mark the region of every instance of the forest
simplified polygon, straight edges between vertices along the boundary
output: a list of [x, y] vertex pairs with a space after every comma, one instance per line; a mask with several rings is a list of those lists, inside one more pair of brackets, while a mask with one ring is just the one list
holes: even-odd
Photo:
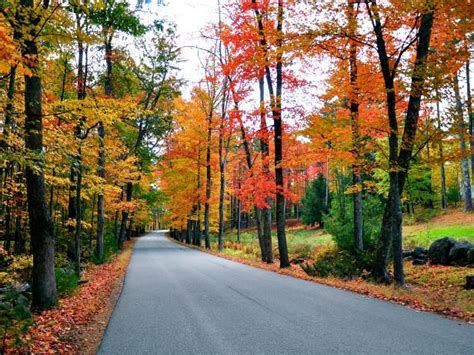
[[[467, 0], [323, 0], [213, 0], [218, 20], [201, 29], [201, 44], [189, 43], [200, 63], [198, 83], [181, 76], [180, 68], [187, 65], [179, 41], [179, 26], [159, 15], [165, 3], [157, 1], [157, 15], [146, 15], [149, 2], [118, 0], [0, 0], [0, 312], [2, 352], [32, 326], [31, 317], [56, 306], [87, 283], [88, 271], [111, 263], [135, 238], [150, 230], [169, 229], [170, 237], [185, 244], [269, 268], [295, 270], [308, 277], [329, 278], [337, 283], [358, 279], [369, 285], [392, 285], [403, 290], [433, 264], [445, 265], [438, 276], [474, 283], [470, 266], [474, 265], [474, 222], [472, 211], [474, 180], [474, 117], [471, 88], [474, 35], [474, 6]], [[450, 296], [456, 306], [432, 306], [437, 311], [447, 308], [461, 318], [472, 319], [472, 291], [460, 291]], [[434, 254], [447, 246], [446, 260]], [[439, 220], [437, 230], [428, 223]]]

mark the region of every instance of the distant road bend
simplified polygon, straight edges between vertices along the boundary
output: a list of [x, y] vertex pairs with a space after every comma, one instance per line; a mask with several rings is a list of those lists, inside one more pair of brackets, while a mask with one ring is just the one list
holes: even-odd
[[337, 353], [384, 354], [474, 354], [474, 326], [447, 319], [438, 315], [420, 312], [398, 305], [369, 298], [356, 294], [254, 268], [181, 246], [167, 239], [164, 231], [148, 233], [136, 242], [122, 292], [107, 329], [99, 351], [100, 354], [329, 354]]

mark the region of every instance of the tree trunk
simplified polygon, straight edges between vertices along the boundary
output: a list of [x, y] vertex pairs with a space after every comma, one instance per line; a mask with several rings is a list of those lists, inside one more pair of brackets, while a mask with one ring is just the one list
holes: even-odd
[[112, 85], [112, 75], [113, 71], [112, 70], [113, 66], [112, 57], [113, 54], [112, 49], [112, 40], [111, 38], [107, 38], [105, 42], [105, 52], [106, 68], [105, 89], [105, 95], [109, 97], [111, 97], [113, 92]]
[[[431, 8], [427, 7], [426, 12], [422, 14], [419, 30], [419, 36], [413, 73], [411, 79], [411, 89], [404, 125], [404, 131], [398, 154], [398, 125], [396, 111], [396, 99], [393, 73], [390, 65], [385, 43], [381, 21], [378, 11], [376, 1], [372, 1], [371, 6], [367, 4], [374, 26], [377, 43], [377, 50], [386, 90], [386, 98], [390, 132], [389, 137], [389, 174], [390, 178], [389, 199], [385, 207], [380, 239], [377, 247], [376, 256], [372, 273], [375, 279], [380, 282], [389, 282], [389, 276], [387, 270], [389, 248], [392, 243], [394, 263], [394, 272], [395, 280], [398, 285], [404, 285], [403, 261], [401, 252], [402, 244], [402, 216], [400, 199], [408, 173], [409, 165], [412, 157], [418, 123], [420, 106], [426, 75], [424, 70], [428, 53], [434, 14]], [[397, 186], [394, 186], [396, 180], [398, 180]]]
[[220, 170], [220, 180], [219, 203], [219, 233], [218, 238], [219, 250], [223, 251], [224, 245], [224, 222], [225, 224], [224, 217], [224, 208], [225, 186], [225, 177], [224, 166], [221, 165]]
[[198, 151], [197, 172], [197, 204], [196, 209], [197, 219], [194, 227], [194, 231], [195, 245], [200, 246], [201, 246], [201, 146], [199, 143], [198, 147]]
[[287, 246], [285, 224], [285, 198], [284, 191], [283, 160], [283, 140], [282, 109], [282, 88], [283, 84], [282, 69], [282, 47], [283, 35], [282, 31], [283, 21], [283, 0], [278, 0], [277, 38], [276, 42], [277, 50], [276, 79], [276, 95], [272, 112], [274, 123], [275, 135], [274, 133], [275, 156], [274, 160], [275, 164], [276, 196], [276, 211], [277, 233], [280, 262], [280, 268], [290, 267]]
[[77, 165], [77, 175], [76, 198], [76, 213], [77, 213], [75, 229], [75, 267], [77, 275], [80, 277], [81, 271], [81, 244], [82, 222], [82, 206], [81, 199], [82, 177], [82, 166], [81, 149], [80, 146], [78, 150]]
[[[264, 56], [265, 64], [259, 81], [260, 91], [260, 105], [261, 127], [265, 129], [262, 132], [263, 136], [268, 137], [268, 131], [266, 128], [266, 112], [264, 102], [264, 77], [266, 78], [270, 99], [270, 104], [274, 121], [276, 117], [275, 115], [276, 101], [274, 92], [272, 79], [269, 66], [268, 49], [263, 22], [263, 17], [258, 9], [256, 0], [251, 0], [255, 7], [255, 13], [257, 22], [259, 37], [259, 44]], [[273, 262], [271, 235], [271, 211], [272, 199], [269, 197], [265, 199], [268, 207], [262, 210], [263, 219], [262, 240], [262, 249], [266, 252], [262, 254], [262, 261], [265, 257], [267, 262]], [[282, 39], [283, 3], [279, 0], [278, 7], [278, 21], [277, 28], [279, 35], [277, 46], [279, 53], [277, 60], [280, 64], [277, 64], [277, 85], [282, 83], [282, 78], [281, 74], [282, 68], [282, 55], [281, 51]], [[268, 157], [269, 159], [269, 140], [265, 137], [265, 141], [261, 141], [262, 147], [262, 156], [264, 169], [264, 173], [270, 178]], [[283, 239], [281, 232], [278, 239], [280, 252], [286, 249], [286, 235]], [[275, 123], [275, 143], [277, 139], [276, 127]], [[280, 259], [280, 266], [284, 265], [285, 262]], [[281, 129], [281, 112], [276, 115], [280, 114], [280, 131]], [[281, 111], [281, 91], [279, 98]], [[281, 230], [281, 224], [282, 220], [280, 219], [280, 232]], [[283, 220], [283, 233], [284, 231], [284, 218]], [[283, 252], [283, 257], [285, 260], [285, 252]], [[283, 207], [284, 209], [284, 196], [283, 198]], [[281, 144], [281, 136], [279, 139]], [[281, 239], [284, 243], [280, 243]]]
[[[389, 65], [389, 61], [382, 32], [382, 27], [378, 15], [376, 15], [376, 24], [374, 28], [377, 38], [377, 48], [385, 84], [386, 94], [386, 99], [390, 130], [389, 137], [389, 197], [386, 204], [382, 223], [381, 234], [377, 248], [376, 256], [373, 271], [373, 275], [378, 282], [389, 282], [390, 279], [387, 270], [389, 250], [396, 228], [392, 228], [393, 224], [396, 220], [394, 216], [402, 212], [396, 209], [400, 209], [400, 195], [398, 185], [398, 177], [396, 172], [398, 168], [397, 159], [398, 161], [398, 124], [396, 112], [396, 98], [394, 84]], [[398, 240], [395, 244], [394, 250], [398, 246]]]
[[[104, 194], [102, 190], [98, 195], [97, 204], [97, 238], [96, 253], [100, 261], [103, 261], [104, 251]], [[105, 94], [107, 97], [111, 97], [112, 93], [112, 38], [106, 38], [104, 45], [105, 45], [106, 76], [104, 88]], [[105, 177], [105, 136], [106, 134], [104, 125], [102, 121], [99, 121], [98, 125], [99, 145], [98, 167], [97, 172], [98, 177], [103, 181]], [[115, 235], [119, 248], [121, 247], [121, 235], [117, 235], [118, 213], [117, 211], [115, 225]]]
[[18, 208], [18, 214], [15, 219], [15, 230], [14, 249], [14, 253], [17, 254], [21, 254], [25, 252], [25, 240], [22, 231], [20, 208]]
[[[353, 183], [355, 191], [353, 194], [354, 234], [354, 246], [356, 251], [362, 251], [364, 247], [363, 244], [363, 216], [362, 193], [362, 183], [360, 162], [361, 158], [361, 143], [359, 121], [359, 90], [357, 81], [358, 79], [357, 54], [357, 45], [355, 41], [350, 38], [350, 54], [349, 58], [351, 91], [350, 96], [350, 109], [352, 125], [352, 145], [355, 162], [352, 166], [352, 171]], [[357, 24], [354, 12], [354, 3], [350, 0], [348, 1], [348, 25], [351, 38], [355, 37], [356, 28]]]
[[[260, 108], [260, 128], [262, 136], [260, 140], [261, 157], [262, 161], [263, 171], [264, 177], [271, 180], [271, 176], [269, 164], [269, 134], [266, 119], [264, 84], [264, 76], [262, 75], [259, 80]], [[269, 196], [265, 198], [266, 207], [261, 208], [262, 226], [262, 261], [269, 263], [273, 263], [273, 253], [271, 232], [272, 226], [272, 211], [271, 213], [272, 198]]]
[[[220, 120], [219, 135], [219, 145], [218, 149], [219, 161], [219, 174], [220, 178], [219, 193], [219, 202], [218, 211], [219, 215], [218, 228], [218, 247], [221, 252], [224, 248], [224, 239], [225, 225], [224, 214], [225, 192], [225, 168], [226, 164], [227, 152], [228, 151], [224, 152], [225, 147], [224, 146], [224, 130], [226, 110], [226, 95], [224, 90], [222, 101], [222, 107]], [[227, 88], [227, 83], [225, 83], [223, 88]]]
[[466, 129], [463, 114], [462, 104], [459, 87], [459, 83], [458, 78], [456, 73], [454, 76], [453, 88], [455, 97], [457, 118], [459, 128], [459, 135], [461, 155], [462, 155], [461, 160], [462, 171], [463, 181], [464, 205], [464, 211], [472, 211], [472, 198], [470, 178], [468, 156], [466, 144], [465, 139]]
[[241, 243], [240, 242], [241, 232], [241, 204], [240, 200], [237, 199], [237, 242]]
[[78, 62], [77, 85], [77, 98], [80, 100], [85, 98], [85, 86], [84, 61], [84, 48], [83, 41], [81, 37], [82, 33], [82, 27], [80, 14], [76, 12], [76, 29], [79, 33], [77, 42], [78, 48]]
[[132, 216], [129, 220], [129, 222], [126, 235], [126, 240], [130, 241], [131, 240], [133, 224], [133, 218]]
[[469, 136], [471, 155], [470, 153], [471, 167], [471, 176], [474, 180], [474, 113], [472, 107], [472, 96], [471, 92], [470, 73], [470, 58], [467, 59], [466, 66], [466, 79], [467, 101], [467, 110], [468, 116]]
[[[75, 215], [74, 242], [74, 256], [76, 273], [80, 276], [81, 271], [80, 267], [81, 253], [82, 216], [82, 203], [81, 199], [82, 177], [82, 163], [81, 142], [79, 142], [79, 146], [76, 157], [75, 156], [71, 168], [71, 184], [76, 179], [75, 191], [70, 191], [70, 219], [71, 215]], [[80, 99], [84, 99], [83, 89], [84, 85], [83, 83], [84, 77], [83, 67], [84, 53], [83, 43], [82, 39], [78, 39], [78, 77], [77, 98]], [[66, 59], [63, 80], [63, 85], [61, 95], [61, 100], [64, 100], [66, 76], [67, 74], [67, 61]], [[76, 129], [76, 137], [82, 140], [82, 126], [83, 122], [81, 118]], [[80, 29], [80, 17], [76, 12], [76, 24], [78, 29]], [[51, 195], [53, 190], [51, 189]]]
[[185, 240], [186, 244], [191, 244], [192, 238], [192, 220], [189, 218], [188, 217], [186, 231], [186, 236]]
[[[440, 162], [440, 169], [441, 191], [441, 205], [442, 209], [447, 209], [447, 196], [446, 181], [445, 166], [443, 148], [443, 140], [439, 138], [438, 143], [438, 151]], [[436, 104], [437, 112], [437, 120], [438, 130], [441, 134], [441, 122], [440, 105], [439, 98]]]
[[95, 216], [94, 212], [96, 204], [97, 195], [94, 193], [92, 201], [90, 211], [91, 209], [91, 217], [90, 222], [91, 226], [89, 232], [89, 245], [92, 250], [93, 241], [94, 237], [94, 224]]
[[[0, 140], [0, 150], [6, 151], [10, 149], [9, 144], [9, 138], [10, 132], [14, 127], [14, 98], [15, 94], [16, 72], [16, 66], [12, 66], [10, 70], [7, 94], [7, 102], [5, 110], [5, 116], [3, 128], [3, 134]], [[13, 179], [13, 174], [14, 164], [10, 163], [4, 168], [0, 168], [0, 184], [3, 184], [6, 189], [8, 179]], [[7, 194], [5, 203], [2, 204], [3, 196], [0, 192], [0, 216], [3, 211], [4, 206], [6, 206], [6, 214], [9, 219], [8, 195]], [[5, 247], [9, 248], [10, 232], [7, 230], [6, 235]], [[6, 225], [7, 229], [9, 225], [9, 221], [6, 221]]]
[[[24, 98], [25, 102], [25, 148], [35, 155], [33, 163], [41, 169], [35, 170], [28, 164], [25, 169], [26, 177], [27, 195], [33, 257], [32, 288], [32, 307], [39, 309], [47, 309], [53, 307], [56, 302], [56, 284], [54, 268], [54, 246], [53, 227], [47, 206], [45, 193], [44, 170], [44, 162], [41, 156], [43, 149], [42, 118], [42, 85], [39, 73], [39, 66], [38, 49], [35, 41], [36, 33], [32, 33], [30, 38], [23, 41], [22, 58], [28, 58], [27, 65], [33, 74], [25, 76]], [[35, 6], [32, 0], [22, 0], [21, 5], [31, 9]], [[33, 26], [32, 32], [37, 26]], [[31, 28], [31, 25], [25, 28]]]
[[[118, 246], [119, 230], [119, 212], [118, 208], [115, 212], [114, 225], [114, 240]], [[122, 189], [120, 197], [120, 201], [123, 201], [123, 189]]]
[[197, 222], [196, 220], [195, 232], [196, 242], [197, 247], [198, 246], [201, 246], [201, 225], [200, 216]]
[[[126, 231], [127, 221], [129, 213], [128, 209], [126, 209], [122, 211], [122, 218], [119, 235], [118, 243], [118, 247], [120, 250], [123, 248], [123, 244], [126, 238]], [[131, 182], [128, 182], [126, 188], [126, 200], [127, 202], [131, 202], [132, 197], [133, 185]]]
[[231, 195], [230, 200], [230, 229], [233, 230], [236, 225], [236, 216], [235, 212], [236, 208], [235, 201], [235, 196], [233, 195]]
[[[101, 263], [104, 259], [104, 193], [101, 189], [97, 197], [97, 232], [96, 251], [96, 255]], [[99, 162], [98, 166], [99, 172], [96, 174], [103, 179], [105, 176], [104, 168], [105, 162], [105, 156], [104, 158], [102, 143], [100, 143], [99, 158]], [[115, 228], [115, 233], [117, 230], [118, 210], [116, 213]], [[102, 140], [100, 128], [99, 126], [99, 139]]]
[[10, 250], [12, 236], [11, 235], [11, 207], [7, 205], [6, 209], [5, 224], [4, 248], [8, 253]]
[[[53, 225], [54, 225], [54, 185], [52, 182], [50, 186], [49, 197], [49, 213], [52, 219]], [[53, 177], [57, 176], [56, 175], [55, 168], [53, 168]]]
[[213, 111], [211, 108], [208, 118], [208, 129], [206, 151], [206, 197], [204, 215], [204, 227], [205, 247], [209, 250], [211, 247], [210, 242], [209, 229], [210, 207], [209, 202], [211, 195], [211, 149], [212, 127], [212, 121]]
[[71, 222], [76, 220], [77, 216], [76, 190], [77, 184], [76, 177], [77, 179], [77, 158], [75, 155], [72, 159], [73, 161], [70, 168], [69, 183], [69, 190], [68, 213], [68, 218], [69, 222], [68, 227], [69, 234], [73, 236], [75, 231], [74, 226]]
[[[252, 177], [253, 175], [253, 166], [252, 155], [247, 137], [246, 131], [241, 118], [239, 114], [239, 123], [244, 149], [247, 165], [247, 166]], [[259, 242], [260, 250], [261, 248], [262, 261], [265, 261], [267, 254], [264, 248], [263, 239], [263, 231], [261, 221], [261, 217], [257, 205], [254, 205], [254, 209], [255, 219], [257, 227], [257, 234]], [[235, 110], [237, 111], [239, 110], [237, 101], [234, 101]], [[241, 202], [236, 197], [237, 204]], [[240, 174], [240, 165], [239, 167], [239, 176]], [[239, 189], [240, 187], [240, 180], [239, 182]]]
[[16, 73], [17, 67], [15, 65], [11, 67], [10, 72], [8, 85], [7, 98], [7, 103], [5, 111], [4, 134], [6, 139], [7, 136], [6, 133], [6, 129], [11, 129], [14, 123], [13, 116], [15, 107], [14, 106], [15, 89], [16, 81]]

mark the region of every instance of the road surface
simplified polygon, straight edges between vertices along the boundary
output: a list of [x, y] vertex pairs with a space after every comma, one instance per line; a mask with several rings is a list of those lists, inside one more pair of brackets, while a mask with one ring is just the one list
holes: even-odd
[[112, 316], [100, 348], [99, 354], [331, 354], [335, 353], [392, 354], [474, 354], [474, 326], [444, 318], [437, 315], [415, 311], [398, 305], [369, 298], [356, 294], [247, 266], [184, 247], [166, 239], [165, 232], [154, 232], [142, 237], [136, 242], [122, 292]]

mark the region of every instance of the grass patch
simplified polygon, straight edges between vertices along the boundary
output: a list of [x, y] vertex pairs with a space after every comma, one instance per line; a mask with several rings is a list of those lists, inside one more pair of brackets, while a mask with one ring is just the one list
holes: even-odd
[[451, 211], [449, 212], [438, 216], [426, 223], [421, 223], [404, 227], [404, 237], [406, 247], [422, 246], [427, 248], [434, 240], [447, 236], [456, 239], [474, 242], [474, 214], [457, 211]]
[[474, 226], [462, 225], [452, 225], [454, 226], [440, 227], [431, 227], [427, 226], [421, 230], [417, 230], [413, 231], [408, 230], [405, 236], [405, 244], [410, 247], [419, 246], [428, 247], [431, 243], [437, 239], [447, 236], [456, 239], [463, 240], [467, 240], [474, 243]]
[[[290, 258], [308, 258], [313, 254], [315, 247], [329, 244], [332, 240], [332, 236], [323, 230], [308, 230], [301, 228], [291, 229], [286, 231], [288, 249]], [[239, 250], [239, 256], [248, 257], [257, 256], [257, 258], [260, 254], [257, 232], [255, 231], [246, 231], [241, 233], [240, 239], [240, 243], [237, 242], [237, 235], [236, 230], [225, 234], [225, 253], [231, 255], [235, 250]], [[277, 255], [278, 249], [276, 232], [272, 232], [272, 241], [275, 255]], [[217, 235], [211, 235], [211, 242], [213, 245], [213, 249], [217, 247]], [[233, 249], [233, 251], [229, 251], [228, 249]], [[248, 247], [246, 251], [245, 245]]]
[[432, 208], [434, 209], [427, 208], [429, 209], [422, 209], [413, 214], [405, 214], [404, 217], [404, 225], [408, 226], [409, 225], [413, 225], [419, 223], [426, 223], [439, 216], [449, 213], [449, 211], [444, 210], [437, 208]]
[[[421, 224], [404, 226], [404, 248], [413, 248], [417, 246], [429, 247], [432, 242], [440, 238], [448, 236], [460, 240], [466, 240], [474, 243], [474, 224], [466, 223], [440, 226], [435, 223], [423, 223]], [[287, 239], [289, 254], [293, 257], [298, 257], [305, 258], [310, 257], [317, 246], [329, 245], [332, 241], [332, 236], [323, 230], [294, 229], [287, 231]], [[247, 244], [258, 249], [258, 241], [256, 231], [246, 231], [241, 234], [241, 244]], [[225, 237], [225, 242], [233, 242], [225, 247], [234, 247], [237, 242], [236, 231], [228, 233]], [[277, 243], [276, 234], [272, 232], [272, 237], [274, 248], [277, 249]], [[211, 238], [212, 243], [217, 243], [217, 236], [213, 235]]]

